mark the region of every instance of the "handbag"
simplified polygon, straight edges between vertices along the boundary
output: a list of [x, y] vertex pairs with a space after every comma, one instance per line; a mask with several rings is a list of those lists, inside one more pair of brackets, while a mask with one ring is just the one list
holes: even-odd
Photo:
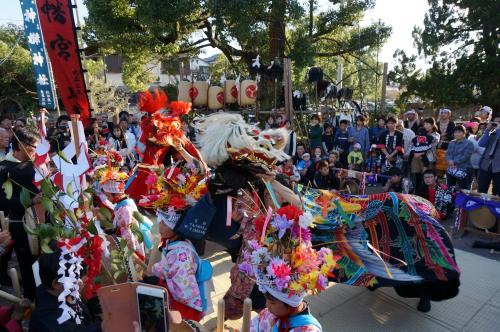
[[465, 179], [468, 174], [466, 169], [455, 167], [457, 168], [448, 167], [447, 170], [447, 174], [459, 180], [461, 180]]

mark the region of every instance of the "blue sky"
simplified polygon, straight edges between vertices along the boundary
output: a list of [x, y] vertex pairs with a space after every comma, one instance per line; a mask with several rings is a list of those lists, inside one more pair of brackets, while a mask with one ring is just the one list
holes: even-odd
[[[426, 0], [377, 0], [375, 8], [367, 12], [362, 22], [362, 26], [377, 21], [380, 19], [387, 24], [391, 25], [393, 29], [393, 33], [389, 40], [382, 48], [380, 54], [380, 61], [392, 63], [392, 55], [397, 48], [405, 49], [409, 53], [415, 53], [412, 49], [414, 48], [411, 33], [415, 25], [421, 26], [423, 23], [424, 16], [429, 7]], [[18, 0], [0, 0], [0, 24], [5, 24], [10, 22], [22, 24], [22, 15], [19, 2]], [[79, 7], [79, 11], [80, 17], [86, 17], [87, 11], [82, 0], [77, 0]], [[319, 0], [319, 5], [323, 6], [328, 4], [328, 0]]]

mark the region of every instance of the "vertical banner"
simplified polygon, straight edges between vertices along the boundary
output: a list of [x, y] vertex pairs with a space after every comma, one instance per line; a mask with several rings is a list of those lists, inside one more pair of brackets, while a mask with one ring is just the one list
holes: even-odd
[[53, 74], [65, 109], [68, 114], [80, 114], [80, 118], [84, 125], [90, 125], [90, 116], [89, 103], [82, 68], [75, 27], [73, 12], [73, 8], [71, 0], [35, 0], [40, 18], [41, 28], [49, 57], [51, 62]]
[[37, 7], [33, 0], [20, 0], [21, 7], [24, 18], [24, 32], [29, 44], [34, 69], [36, 86], [39, 106], [49, 109], [55, 109], [57, 106], [57, 97], [55, 93], [52, 76], [50, 70], [50, 64], [49, 64], [41, 31]]

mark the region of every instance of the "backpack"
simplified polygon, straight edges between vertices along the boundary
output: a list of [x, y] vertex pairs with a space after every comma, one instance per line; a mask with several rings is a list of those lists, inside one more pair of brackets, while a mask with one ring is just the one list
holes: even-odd
[[202, 306], [203, 312], [206, 312], [208, 307], [208, 300], [206, 294], [207, 287], [206, 283], [212, 279], [213, 275], [213, 268], [211, 264], [208, 260], [200, 258], [193, 246], [183, 241], [180, 241], [168, 246], [168, 250], [180, 247], [190, 250], [195, 256], [197, 265], [196, 276], [196, 280], [200, 291], [200, 295], [202, 302]]

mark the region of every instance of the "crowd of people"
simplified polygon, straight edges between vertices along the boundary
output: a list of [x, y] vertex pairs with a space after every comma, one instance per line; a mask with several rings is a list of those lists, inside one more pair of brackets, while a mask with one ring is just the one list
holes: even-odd
[[[286, 150], [294, 160], [281, 166], [280, 170], [293, 182], [329, 190], [338, 190], [342, 188], [343, 181], [349, 174], [348, 170], [360, 172], [367, 186], [383, 185], [385, 191], [390, 191], [419, 194], [429, 199], [434, 203], [435, 195], [427, 193], [429, 186], [439, 185], [439, 188], [476, 189], [481, 193], [488, 193], [491, 184], [493, 184], [493, 194], [497, 195], [500, 189], [498, 161], [500, 157], [500, 151], [497, 151], [497, 122], [492, 121], [492, 109], [484, 105], [470, 121], [455, 124], [452, 120], [452, 111], [448, 109], [441, 109], [437, 120], [432, 117], [422, 118], [420, 113], [412, 109], [406, 112], [403, 120], [392, 116], [374, 119], [374, 127], [367, 127], [368, 119], [363, 115], [356, 116], [355, 124], [346, 119], [335, 122], [335, 118], [329, 118], [322, 122], [320, 116], [315, 114], [311, 116], [308, 136], [298, 141], [295, 132], [280, 118], [282, 125], [290, 131], [290, 137], [297, 141], [295, 147]], [[270, 117], [265, 124], [274, 129], [279, 123]], [[431, 176], [433, 181], [429, 183]]]
[[[170, 309], [180, 311], [184, 318], [199, 321], [207, 312], [207, 296], [202, 289], [199, 271], [203, 265], [195, 239], [207, 238], [224, 245], [235, 264], [231, 272], [231, 287], [226, 294], [228, 317], [241, 317], [242, 299], [250, 296], [258, 313], [255, 331], [264, 331], [284, 317], [309, 326], [309, 331], [321, 331], [320, 324], [312, 316], [303, 298], [307, 290], [324, 289], [332, 266], [332, 253], [329, 248], [313, 249], [309, 227], [317, 210], [338, 209], [335, 205], [298, 212], [303, 200], [294, 185], [326, 190], [324, 196], [340, 190], [354, 173], [365, 186], [383, 186], [383, 192], [414, 193], [429, 200], [443, 219], [451, 213], [452, 187], [469, 190], [474, 180], [480, 192], [486, 192], [493, 181], [493, 195], [500, 191], [496, 122], [491, 121], [492, 108], [482, 107], [477, 117], [461, 125], [452, 122], [450, 109], [441, 109], [438, 120], [420, 117], [414, 109], [405, 113], [405, 121], [392, 116], [376, 119], [374, 127], [367, 128], [367, 118], [359, 114], [353, 123], [346, 119], [324, 121], [316, 114], [311, 116], [308, 137], [298, 137], [290, 121], [282, 117], [269, 117], [263, 127], [268, 130], [265, 135], [246, 123], [240, 115], [223, 113], [192, 123], [182, 120], [188, 109], [174, 102], [149, 110], [145, 101], [140, 110], [146, 113], [141, 118], [123, 111], [111, 117], [96, 116], [85, 133], [89, 151], [93, 154], [93, 175], [88, 177], [101, 201], [99, 207], [107, 207], [113, 216], [113, 226], [107, 231], [121, 238], [139, 261], [145, 262], [150, 249], [151, 223], [139, 213], [138, 206], [155, 211], [161, 239], [161, 258], [144, 277], [142, 281], [164, 286], [171, 296]], [[31, 120], [0, 118], [0, 181], [4, 190], [0, 190], [0, 209], [10, 218], [10, 228], [0, 233], [0, 283], [8, 284], [7, 266], [14, 250], [18, 260], [25, 298], [38, 303], [30, 321], [33, 331], [80, 331], [99, 331], [100, 325], [91, 323], [83, 304], [79, 307], [86, 320], [82, 326], [70, 320], [59, 326], [57, 319], [60, 312], [60, 295], [66, 290], [58, 279], [61, 250], [55, 245], [52, 254], [43, 253], [37, 258], [32, 252], [22, 220], [25, 213], [23, 189], [30, 191], [30, 205], [39, 205], [45, 198], [33, 183], [35, 152], [41, 138], [29, 128]], [[302, 276], [290, 285], [298, 288], [289, 294], [289, 279], [279, 286], [268, 286], [277, 280], [277, 273], [272, 267], [258, 272], [250, 267], [263, 252], [267, 265], [282, 269], [304, 255], [315, 255], [317, 261], [307, 269], [298, 264], [292, 275]], [[50, 155], [56, 155], [72, 142], [70, 117], [63, 115], [47, 122], [46, 138], [50, 143]], [[454, 297], [458, 291], [458, 275], [452, 257], [445, 257], [452, 266], [453, 284], [445, 298]], [[430, 295], [419, 292], [421, 312], [430, 310]], [[39, 259], [41, 285], [36, 288], [32, 265]], [[261, 214], [259, 204], [277, 207], [275, 218], [268, 213]], [[422, 280], [397, 270], [402, 282]], [[314, 275], [316, 279], [314, 287], [299, 283]], [[199, 238], [200, 225], [211, 225]], [[272, 246], [282, 246], [279, 258]], [[360, 285], [373, 283], [368, 275]], [[319, 207], [325, 199], [314, 196]], [[440, 180], [446, 173], [446, 185]], [[13, 189], [4, 189], [6, 181]], [[381, 204], [393, 204], [391, 199]], [[133, 230], [142, 232], [139, 238]], [[245, 279], [239, 271], [251, 277]]]

